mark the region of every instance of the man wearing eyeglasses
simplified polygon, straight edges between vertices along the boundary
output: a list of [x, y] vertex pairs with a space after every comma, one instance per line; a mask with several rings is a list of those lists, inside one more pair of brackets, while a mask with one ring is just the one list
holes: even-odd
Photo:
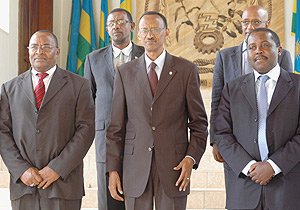
[[[155, 199], [155, 210], [186, 210], [187, 195], [190, 191], [190, 181], [192, 168], [196, 169], [205, 150], [207, 135], [207, 119], [199, 87], [200, 83], [197, 66], [186, 60], [170, 55], [163, 47], [164, 42], [169, 33], [166, 18], [158, 12], [150, 11], [140, 17], [138, 37], [145, 49], [145, 54], [138, 59], [127, 63], [117, 68], [111, 112], [111, 122], [107, 131], [107, 142], [106, 169], [109, 174], [109, 189], [112, 197], [120, 201], [124, 200], [118, 193], [125, 195], [125, 201], [126, 210], [153, 210], [153, 198]], [[119, 171], [123, 166], [123, 186], [121, 185]], [[188, 141], [188, 129], [191, 133]], [[122, 154], [124, 157], [122, 162]]]
[[[218, 52], [214, 68], [213, 82], [212, 95], [211, 110], [210, 127], [210, 143], [213, 147], [213, 155], [215, 160], [219, 162], [224, 162], [224, 159], [222, 157], [219, 152], [215, 142], [214, 131], [214, 127], [216, 114], [219, 104], [221, 98], [221, 94], [224, 86], [230, 81], [242, 75], [254, 72], [251, 66], [248, 61], [247, 54], [247, 49], [245, 41], [240, 45], [225, 49]], [[245, 40], [246, 40], [250, 32], [257, 28], [269, 28], [268, 13], [264, 8], [255, 5], [247, 8], [243, 13], [241, 22], [242, 26], [243, 33]], [[286, 50], [282, 49], [281, 55], [279, 55], [278, 60], [279, 65], [285, 70], [289, 72], [293, 72], [293, 68], [290, 53]], [[227, 183], [227, 165], [228, 164], [224, 163], [225, 181]]]
[[113, 85], [115, 76], [116, 68], [124, 63], [140, 57], [144, 52], [144, 48], [136, 45], [131, 41], [131, 33], [134, 29], [135, 25], [130, 14], [126, 9], [118, 8], [111, 11], [107, 18], [107, 25], [106, 29], [111, 38], [111, 45], [107, 47], [102, 48], [91, 53], [86, 58], [84, 71], [84, 76], [91, 81], [91, 86], [96, 106], [96, 138], [95, 136], [97, 171], [98, 195], [98, 210], [120, 210], [124, 209], [124, 202], [119, 202], [111, 197], [107, 187], [108, 185], [105, 174], [106, 147], [105, 143], [106, 137], [106, 132], [110, 119], [110, 113], [113, 90]]
[[0, 122], [0, 150], [2, 158], [10, 173], [10, 186], [12, 210], [64, 210], [68, 209], [79, 210], [81, 206], [81, 201], [84, 194], [83, 169], [83, 159], [91, 145], [95, 135], [94, 122], [95, 110], [89, 81], [77, 75], [59, 68], [56, 63], [60, 51], [56, 36], [50, 31], [41, 30], [33, 34], [29, 43], [29, 59], [32, 66], [29, 70], [15, 78], [3, 84], [1, 91]]

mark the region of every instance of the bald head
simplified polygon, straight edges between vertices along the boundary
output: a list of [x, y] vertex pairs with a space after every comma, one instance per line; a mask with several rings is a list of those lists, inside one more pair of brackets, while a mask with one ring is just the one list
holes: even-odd
[[249, 7], [243, 12], [242, 19], [242, 26], [243, 32], [245, 39], [247, 38], [250, 32], [257, 28], [268, 28], [269, 24], [268, 19], [268, 12], [262, 7], [257, 5], [253, 5]]

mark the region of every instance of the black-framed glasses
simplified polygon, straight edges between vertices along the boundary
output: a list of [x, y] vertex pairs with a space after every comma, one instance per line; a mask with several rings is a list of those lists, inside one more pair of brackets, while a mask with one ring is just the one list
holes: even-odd
[[125, 19], [121, 19], [116, 21], [111, 21], [107, 23], [107, 26], [112, 27], [117, 23], [117, 25], [122, 26], [130, 22], [131, 21], [123, 20]]
[[269, 21], [265, 21], [255, 20], [253, 21], [243, 20], [241, 21], [242, 25], [247, 26], [251, 23], [253, 26], [258, 26], [262, 23], [265, 23]]
[[153, 28], [149, 29], [140, 29], [139, 32], [142, 36], [146, 36], [149, 32], [150, 30], [153, 35], [155, 35], [159, 34], [163, 29], [164, 29], [166, 28]]
[[39, 51], [37, 50], [40, 49], [44, 52], [48, 52], [52, 50], [53, 48], [57, 48], [57, 46], [45, 45], [32, 45], [28, 47], [27, 47], [30, 51], [35, 52]]

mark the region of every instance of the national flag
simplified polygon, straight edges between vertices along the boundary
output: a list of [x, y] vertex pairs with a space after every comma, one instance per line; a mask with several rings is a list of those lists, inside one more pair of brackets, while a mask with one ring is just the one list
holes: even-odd
[[81, 11], [81, 1], [79, 0], [72, 0], [71, 16], [70, 18], [69, 31], [68, 40], [69, 44], [68, 49], [67, 66], [67, 70], [72, 71], [70, 72], [76, 73], [77, 71], [77, 64], [78, 60], [77, 53], [78, 42], [79, 32], [80, 21]]
[[[132, 13], [132, 4], [131, 0], [120, 0], [120, 8], [122, 8], [130, 12], [131, 15]], [[131, 31], [131, 39], [133, 39], [133, 34]]]
[[300, 0], [294, 0], [293, 16], [292, 27], [292, 34], [296, 35], [295, 36], [295, 73], [296, 73], [300, 74]]
[[80, 27], [79, 31], [78, 46], [77, 52], [78, 58], [77, 70], [77, 74], [83, 76], [84, 72], [84, 65], [85, 59], [87, 54], [96, 49], [96, 42], [95, 31], [94, 22], [93, 9], [92, 0], [83, 0], [82, 8], [81, 13]]
[[101, 0], [101, 5], [100, 20], [100, 24], [99, 41], [99, 48], [101, 48], [109, 45], [109, 35], [107, 31], [106, 32], [106, 27], [107, 17], [109, 13], [110, 9], [110, 5], [109, 0]]

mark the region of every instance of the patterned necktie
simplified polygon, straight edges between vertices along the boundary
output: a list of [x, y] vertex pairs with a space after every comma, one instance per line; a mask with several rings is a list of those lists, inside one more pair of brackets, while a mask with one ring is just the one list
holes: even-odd
[[43, 81], [43, 79], [47, 76], [49, 75], [46, 73], [37, 73], [37, 75], [39, 78], [37, 86], [36, 85], [35, 89], [34, 93], [35, 91], [36, 106], [38, 111], [39, 111], [41, 104], [45, 94], [45, 85]]
[[153, 61], [150, 65], [150, 70], [148, 74], [148, 77], [152, 93], [153, 97], [154, 96], [158, 82], [158, 77], [155, 70], [156, 65]]
[[257, 103], [259, 119], [258, 122], [258, 143], [261, 159], [262, 161], [266, 161], [269, 152], [267, 143], [266, 132], [266, 125], [267, 113], [268, 109], [267, 92], [265, 84], [269, 77], [266, 75], [262, 76], [261, 75], [258, 79], [260, 80], [260, 84], [257, 95]]

